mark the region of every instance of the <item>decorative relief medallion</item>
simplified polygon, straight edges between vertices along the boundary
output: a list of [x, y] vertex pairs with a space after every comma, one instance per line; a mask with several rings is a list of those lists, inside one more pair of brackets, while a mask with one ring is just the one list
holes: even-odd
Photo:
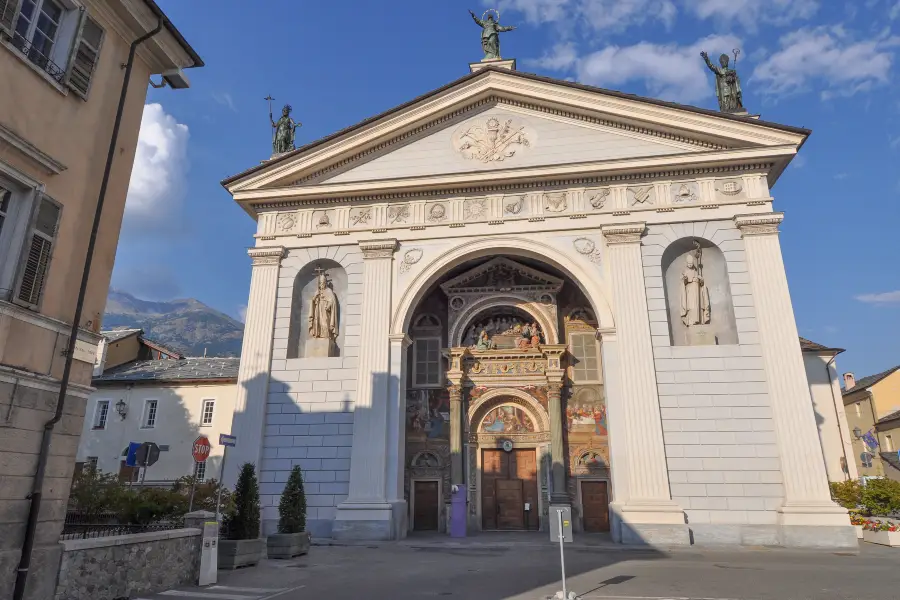
[[653, 185], [648, 185], [631, 188], [628, 188], [628, 193], [630, 197], [630, 206], [643, 205], [651, 205], [655, 204], [654, 198], [655, 194], [654, 187]]
[[288, 232], [294, 229], [297, 223], [297, 213], [293, 212], [287, 213], [280, 213], [276, 222], [276, 230], [280, 232]]
[[406, 223], [410, 215], [409, 204], [402, 204], [400, 205], [394, 205], [389, 207], [388, 212], [388, 218], [390, 223], [393, 224]]
[[426, 210], [427, 214], [427, 219], [429, 222], [436, 223], [442, 222], [447, 219], [447, 206], [443, 203], [435, 203], [428, 205]]
[[594, 241], [583, 237], [582, 238], [578, 238], [573, 241], [573, 245], [577, 252], [587, 258], [592, 262], [599, 264], [601, 261], [601, 254]]
[[698, 198], [695, 188], [695, 184], [691, 183], [681, 183], [679, 184], [673, 184], [672, 188], [673, 192], [673, 203], [686, 203], [695, 202]]
[[464, 205], [464, 216], [465, 220], [479, 220], [487, 217], [488, 213], [487, 198], [475, 198], [465, 200]]
[[372, 207], [365, 207], [361, 208], [355, 208], [350, 211], [350, 222], [352, 226], [368, 225], [371, 219]]
[[401, 274], [408, 272], [412, 267], [414, 265], [420, 261], [423, 255], [423, 250], [420, 248], [415, 248], [408, 250], [404, 253], [399, 270]]
[[605, 207], [605, 205], [611, 196], [611, 188], [604, 188], [600, 189], [587, 190], [584, 197], [594, 210], [599, 210]]
[[332, 222], [331, 217], [328, 210], [314, 213], [314, 222], [317, 229], [332, 228]]
[[544, 194], [544, 210], [551, 212], [556, 213], [565, 211], [568, 207], [567, 200], [567, 192], [551, 192]]
[[729, 181], [720, 182], [720, 185], [716, 188], [718, 192], [726, 196], [738, 196], [743, 190], [743, 188], [741, 180], [727, 180]]
[[505, 215], [517, 215], [522, 213], [525, 203], [525, 195], [519, 195], [517, 196], [507, 196], [503, 198], [504, 212]]
[[513, 119], [507, 119], [501, 120], [495, 117], [490, 117], [486, 121], [464, 125], [454, 133], [452, 140], [456, 150], [465, 159], [474, 160], [484, 163], [501, 162], [516, 155], [521, 148], [530, 146], [531, 142], [525, 125], [520, 123]]
[[449, 304], [452, 309], [456, 311], [462, 310], [466, 304], [465, 299], [459, 296], [454, 296], [456, 297], [451, 298]]

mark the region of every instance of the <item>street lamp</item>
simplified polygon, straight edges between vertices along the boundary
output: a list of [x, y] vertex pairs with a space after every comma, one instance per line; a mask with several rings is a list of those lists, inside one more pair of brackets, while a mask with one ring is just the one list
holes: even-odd
[[856, 439], [860, 439], [862, 436], [862, 430], [858, 427], [853, 428], [853, 433], [856, 438]]
[[126, 418], [128, 410], [128, 406], [121, 398], [115, 405], [116, 412], [117, 412], [122, 420]]

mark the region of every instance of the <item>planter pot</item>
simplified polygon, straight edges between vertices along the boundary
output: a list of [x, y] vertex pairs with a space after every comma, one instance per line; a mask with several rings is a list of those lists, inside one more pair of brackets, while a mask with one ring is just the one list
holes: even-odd
[[863, 526], [861, 525], [856, 525], [853, 527], [855, 527], [857, 531], [857, 535], [858, 539], [864, 539], [864, 533]]
[[265, 540], [261, 538], [246, 540], [220, 540], [218, 550], [218, 569], [234, 569], [247, 566], [255, 566], [260, 560], [264, 546]]
[[872, 543], [894, 547], [900, 547], [900, 531], [896, 532], [880, 531], [867, 531], [862, 532], [864, 541]]
[[267, 554], [269, 559], [288, 559], [296, 556], [308, 554], [311, 539], [309, 532], [303, 532], [292, 534], [274, 534], [267, 537]]

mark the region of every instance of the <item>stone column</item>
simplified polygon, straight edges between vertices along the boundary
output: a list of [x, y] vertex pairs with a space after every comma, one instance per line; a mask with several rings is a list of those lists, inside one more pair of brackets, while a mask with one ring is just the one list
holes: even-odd
[[602, 227], [606, 239], [608, 263], [616, 322], [620, 401], [615, 403], [619, 414], [610, 413], [610, 423], [624, 443], [623, 464], [612, 465], [613, 469], [627, 468], [629, 483], [628, 497], [623, 503], [614, 502], [612, 506], [621, 519], [621, 538], [624, 543], [655, 543], [688, 544], [689, 536], [682, 509], [671, 499], [648, 314], [641, 250], [641, 238], [646, 227], [643, 222]]
[[[785, 545], [803, 545], [823, 543], [856, 547], [856, 541], [850, 539], [848, 511], [832, 503], [818, 436], [818, 432], [807, 380], [778, 237], [778, 226], [784, 217], [782, 213], [735, 216], [735, 222], [743, 237], [755, 307], [762, 354], [781, 461], [785, 497], [783, 506], [778, 510]], [[806, 525], [827, 526], [813, 533]]]
[[275, 313], [280, 265], [284, 252], [284, 247], [264, 247], [247, 250], [253, 263], [239, 370], [237, 382], [231, 433], [237, 437], [237, 446], [229, 448], [223, 480], [226, 485], [232, 487], [236, 482], [241, 465], [247, 462], [255, 464], [259, 473], [262, 449], [273, 342]]
[[333, 528], [333, 538], [338, 539], [385, 540], [395, 537], [392, 506], [389, 501], [386, 486], [388, 446], [388, 428], [389, 402], [392, 378], [399, 378], [399, 373], [391, 373], [390, 341], [391, 295], [393, 280], [393, 256], [397, 246], [396, 239], [359, 242], [364, 258], [363, 302], [362, 306], [360, 348], [352, 446], [349, 493], [348, 498], [338, 506]]
[[388, 427], [387, 478], [386, 485], [387, 499], [392, 507], [395, 534], [393, 539], [399, 539], [406, 536], [408, 525], [408, 514], [407, 505], [404, 495], [405, 460], [406, 370], [407, 349], [412, 342], [411, 338], [403, 333], [390, 335], [390, 368], [392, 376], [390, 380], [388, 402]]
[[550, 423], [551, 443], [551, 473], [552, 488], [550, 500], [551, 505], [571, 505], [567, 489], [565, 464], [566, 460], [564, 445], [563, 420], [563, 413], [561, 403], [562, 381], [556, 380], [548, 382], [547, 390], [548, 396], [548, 410]]
[[448, 387], [449, 394], [450, 414], [450, 443], [451, 465], [451, 485], [463, 485], [463, 455], [462, 457], [463, 443], [462, 410], [462, 389], [460, 385], [455, 384]]

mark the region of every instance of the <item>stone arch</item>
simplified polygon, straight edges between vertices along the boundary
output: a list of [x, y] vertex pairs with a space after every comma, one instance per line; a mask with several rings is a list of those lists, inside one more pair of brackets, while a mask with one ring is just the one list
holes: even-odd
[[473, 241], [463, 241], [453, 248], [439, 255], [423, 268], [415, 284], [405, 290], [392, 317], [391, 333], [402, 334], [408, 331], [413, 314], [425, 294], [447, 271], [464, 262], [476, 258], [501, 254], [524, 256], [550, 264], [564, 273], [578, 286], [591, 304], [602, 328], [614, 328], [615, 324], [611, 307], [608, 301], [610, 296], [605, 284], [597, 276], [596, 270], [589, 270], [571, 257], [550, 245], [532, 240], [514, 237], [498, 237]]
[[[674, 346], [706, 344], [728, 345], [738, 343], [738, 338], [727, 263], [724, 253], [715, 243], [702, 237], [690, 236], [674, 240], [664, 250], [660, 264], [669, 324], [670, 342]], [[700, 245], [702, 255], [703, 277], [710, 299], [710, 323], [696, 330], [704, 330], [702, 339], [692, 334], [682, 321], [681, 306], [682, 275], [688, 255], [695, 253], [696, 244]]]
[[548, 315], [534, 308], [531, 301], [515, 295], [505, 295], [483, 298], [467, 306], [456, 322], [452, 330], [448, 332], [448, 340], [451, 346], [459, 347], [463, 345], [462, 341], [466, 330], [475, 319], [483, 312], [492, 308], [506, 306], [513, 307], [528, 314], [537, 322], [544, 334], [546, 343], [553, 344], [559, 343], [559, 336], [557, 324], [550, 319]]
[[288, 335], [287, 359], [306, 358], [305, 345], [308, 338], [308, 319], [310, 302], [316, 291], [316, 269], [320, 267], [324, 269], [331, 283], [332, 290], [337, 298], [337, 335], [333, 356], [342, 356], [344, 348], [344, 312], [346, 305], [348, 282], [347, 272], [343, 265], [330, 258], [313, 259], [301, 267], [294, 278], [291, 299], [290, 321]]
[[503, 405], [515, 405], [523, 409], [532, 420], [536, 427], [535, 433], [548, 433], [550, 429], [549, 417], [545, 409], [533, 396], [522, 390], [514, 388], [495, 388], [484, 393], [471, 405], [468, 411], [468, 416], [471, 433], [480, 433], [479, 428], [482, 421], [489, 411]]
[[410, 467], [415, 469], [424, 468], [440, 468], [444, 466], [443, 462], [437, 452], [427, 451], [417, 452], [410, 460]]

